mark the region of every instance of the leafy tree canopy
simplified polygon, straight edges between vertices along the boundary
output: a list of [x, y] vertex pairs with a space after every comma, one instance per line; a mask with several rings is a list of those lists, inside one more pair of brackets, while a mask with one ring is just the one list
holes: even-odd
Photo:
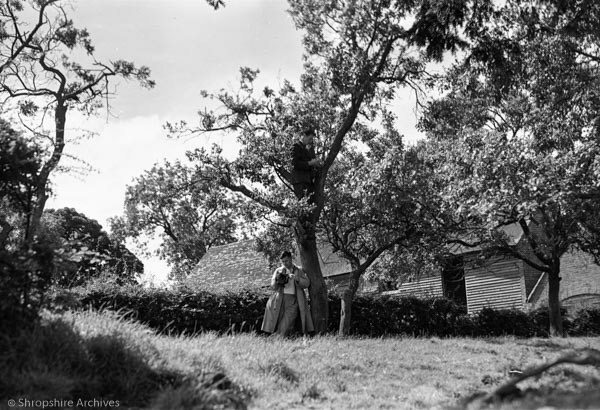
[[[327, 189], [337, 161], [346, 147], [379, 138], [378, 125], [395, 117], [386, 109], [399, 87], [413, 85], [426, 75], [425, 69], [427, 62], [442, 59], [444, 51], [454, 51], [465, 44], [461, 30], [488, 12], [479, 5], [490, 2], [371, 1], [334, 1], [290, 0], [290, 12], [298, 28], [304, 31], [305, 71], [297, 87], [286, 81], [278, 91], [267, 88], [255, 93], [254, 83], [258, 70], [242, 68], [239, 91], [235, 93], [223, 91], [205, 95], [221, 102], [221, 111], [199, 110], [200, 125], [190, 127], [187, 123], [167, 124], [168, 131], [176, 135], [214, 131], [230, 131], [243, 146], [236, 160], [224, 159], [218, 146], [213, 151], [199, 150], [188, 154], [203, 176], [246, 198], [263, 210], [263, 214], [274, 213], [287, 220], [292, 227], [302, 263], [310, 276], [311, 308], [318, 332], [326, 329], [327, 307], [326, 289], [318, 262], [316, 238], [321, 218], [329, 202]], [[300, 131], [309, 127], [316, 131], [315, 152], [323, 163], [315, 180], [315, 192], [312, 203], [295, 197], [291, 186], [289, 149]]]
[[172, 275], [176, 278], [186, 276], [210, 247], [235, 241], [236, 220], [235, 201], [225, 194], [223, 190], [195, 174], [193, 169], [179, 162], [171, 163], [166, 161], [162, 166], [156, 165], [139, 177], [127, 188], [125, 202], [125, 216], [111, 220], [113, 232], [121, 238], [130, 237], [147, 249], [145, 241], [159, 232], [162, 241], [157, 252], [160, 257], [167, 260], [173, 267]]
[[2, 248], [9, 246], [9, 236], [13, 247], [18, 242], [18, 238], [24, 236], [19, 231], [23, 220], [31, 209], [33, 192], [42, 164], [39, 157], [40, 147], [34, 144], [19, 133], [7, 121], [0, 119], [0, 211], [0, 222], [1, 226], [0, 241]]
[[[437, 167], [446, 211], [454, 214], [454, 221], [463, 228], [457, 232], [455, 239], [467, 238], [503, 248], [532, 266], [549, 274], [552, 330], [554, 334], [562, 333], [557, 299], [561, 257], [568, 249], [581, 248], [598, 255], [598, 201], [600, 194], [599, 143], [600, 83], [597, 76], [600, 53], [597, 26], [600, 22], [600, 8], [593, 2], [509, 1], [495, 12], [495, 18], [472, 34], [473, 50], [452, 68], [442, 83], [444, 97], [430, 104], [420, 125], [428, 133], [431, 162]], [[511, 224], [520, 225], [531, 252], [515, 250], [499, 227]]]

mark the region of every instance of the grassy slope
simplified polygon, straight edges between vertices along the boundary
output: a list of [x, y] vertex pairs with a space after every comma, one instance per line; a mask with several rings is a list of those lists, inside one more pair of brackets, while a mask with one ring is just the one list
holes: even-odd
[[[0, 385], [31, 398], [107, 395], [131, 405], [162, 408], [212, 408], [203, 404], [274, 409], [307, 408], [327, 409], [376, 408], [464, 408], [465, 399], [480, 391], [489, 391], [507, 379], [509, 371], [522, 369], [554, 358], [571, 349], [600, 348], [600, 338], [558, 339], [554, 340], [501, 338], [489, 339], [419, 339], [411, 338], [363, 339], [324, 337], [291, 340], [250, 335], [221, 336], [206, 334], [195, 337], [177, 337], [157, 336], [144, 326], [116, 318], [114, 314], [84, 312], [47, 317], [45, 329], [33, 336], [24, 334], [18, 343], [20, 347], [0, 357]], [[600, 408], [600, 369], [578, 366], [559, 366], [537, 379], [523, 382], [520, 388], [533, 390], [523, 398], [494, 405], [493, 408], [537, 408], [543, 404], [564, 408]], [[17, 371], [10, 361], [26, 361], [25, 370]], [[228, 379], [219, 379], [223, 373]]]
[[[236, 337], [216, 338], [205, 337], [188, 341], [195, 351], [194, 355], [203, 353], [219, 359], [229, 375], [235, 380], [258, 393], [251, 406], [257, 408], [409, 408], [444, 408], [458, 405], [477, 391], [488, 391], [507, 379], [509, 371], [520, 369], [554, 358], [566, 350], [600, 345], [600, 340], [591, 338], [550, 341], [538, 339], [521, 340], [509, 339], [476, 340], [470, 339], [354, 339], [338, 340], [332, 337], [314, 338], [304, 343], [298, 340], [279, 340], [275, 338], [259, 338], [241, 335]], [[536, 381], [524, 382], [522, 388], [555, 389], [558, 385], [566, 391], [547, 398], [547, 402], [563, 408], [579, 395], [571, 397], [564, 392], [587, 392], [600, 389], [600, 369], [563, 365]], [[519, 407], [526, 407], [529, 402], [537, 409], [535, 394], [519, 402]], [[586, 399], [574, 406], [584, 407], [594, 402]], [[590, 408], [600, 408], [600, 395], [596, 394], [597, 406]]]

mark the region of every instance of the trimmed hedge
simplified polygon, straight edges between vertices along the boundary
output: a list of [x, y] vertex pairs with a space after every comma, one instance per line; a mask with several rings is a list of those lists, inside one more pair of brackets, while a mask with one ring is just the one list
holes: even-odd
[[165, 290], [157, 290], [129, 289], [123, 292], [107, 293], [100, 291], [94, 291], [83, 295], [79, 301], [82, 306], [89, 306], [95, 309], [105, 308], [118, 311], [130, 312], [132, 318], [146, 324], [162, 333], [189, 334], [206, 331], [231, 331], [235, 332], [254, 331], [260, 328], [268, 295], [250, 291], [243, 291], [236, 293], [221, 294], [211, 293], [207, 291], [197, 292], [182, 290], [176, 292]]
[[[259, 332], [265, 307], [269, 295], [266, 290], [247, 290], [234, 293], [214, 293], [206, 291], [147, 289], [132, 286], [126, 287], [105, 286], [75, 291], [57, 291], [51, 298], [52, 309], [78, 308], [107, 309], [127, 312], [135, 319], [162, 333], [189, 334], [206, 331], [229, 332]], [[548, 315], [546, 308], [527, 313], [519, 310], [498, 310], [486, 308], [475, 315], [467, 315], [465, 307], [457, 305], [449, 299], [394, 298], [387, 296], [358, 296], [352, 304], [352, 335], [364, 336], [410, 335], [420, 337], [459, 337], [463, 336], [482, 337], [509, 335], [520, 337], [548, 337]], [[600, 309], [581, 310], [572, 317], [564, 315], [564, 327], [571, 336], [600, 335]], [[337, 332], [340, 316], [340, 298], [332, 292], [329, 296], [330, 307], [329, 330], [333, 333]]]
[[[464, 326], [463, 322], [466, 315], [466, 309], [447, 299], [421, 299], [412, 297], [402, 298], [396, 298], [377, 296], [373, 297], [363, 296], [355, 298], [352, 307], [351, 329], [353, 334], [375, 336], [393, 335], [436, 336], [442, 337], [459, 335], [464, 333]], [[330, 322], [331, 330], [337, 329], [340, 312], [340, 301], [335, 297], [330, 297]]]

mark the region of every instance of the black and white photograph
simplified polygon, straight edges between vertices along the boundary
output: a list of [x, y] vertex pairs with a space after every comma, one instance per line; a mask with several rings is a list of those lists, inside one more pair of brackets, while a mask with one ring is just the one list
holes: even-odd
[[600, 410], [600, 2], [589, 0], [0, 0], [0, 409], [265, 409]]

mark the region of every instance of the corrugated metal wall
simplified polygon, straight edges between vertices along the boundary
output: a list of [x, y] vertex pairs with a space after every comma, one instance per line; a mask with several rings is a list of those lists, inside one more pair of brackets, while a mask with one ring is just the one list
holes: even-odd
[[475, 313], [486, 307], [491, 307], [495, 309], [509, 309], [513, 308], [522, 309], [526, 298], [522, 261], [511, 258], [504, 258], [491, 261], [482, 266], [475, 266], [471, 263], [467, 263], [465, 267], [465, 282], [467, 298], [467, 307], [469, 313]]
[[442, 279], [440, 275], [430, 277], [424, 277], [412, 282], [407, 282], [403, 283], [398, 290], [383, 292], [383, 294], [393, 296], [401, 297], [410, 296], [426, 298], [431, 297], [443, 297]]

